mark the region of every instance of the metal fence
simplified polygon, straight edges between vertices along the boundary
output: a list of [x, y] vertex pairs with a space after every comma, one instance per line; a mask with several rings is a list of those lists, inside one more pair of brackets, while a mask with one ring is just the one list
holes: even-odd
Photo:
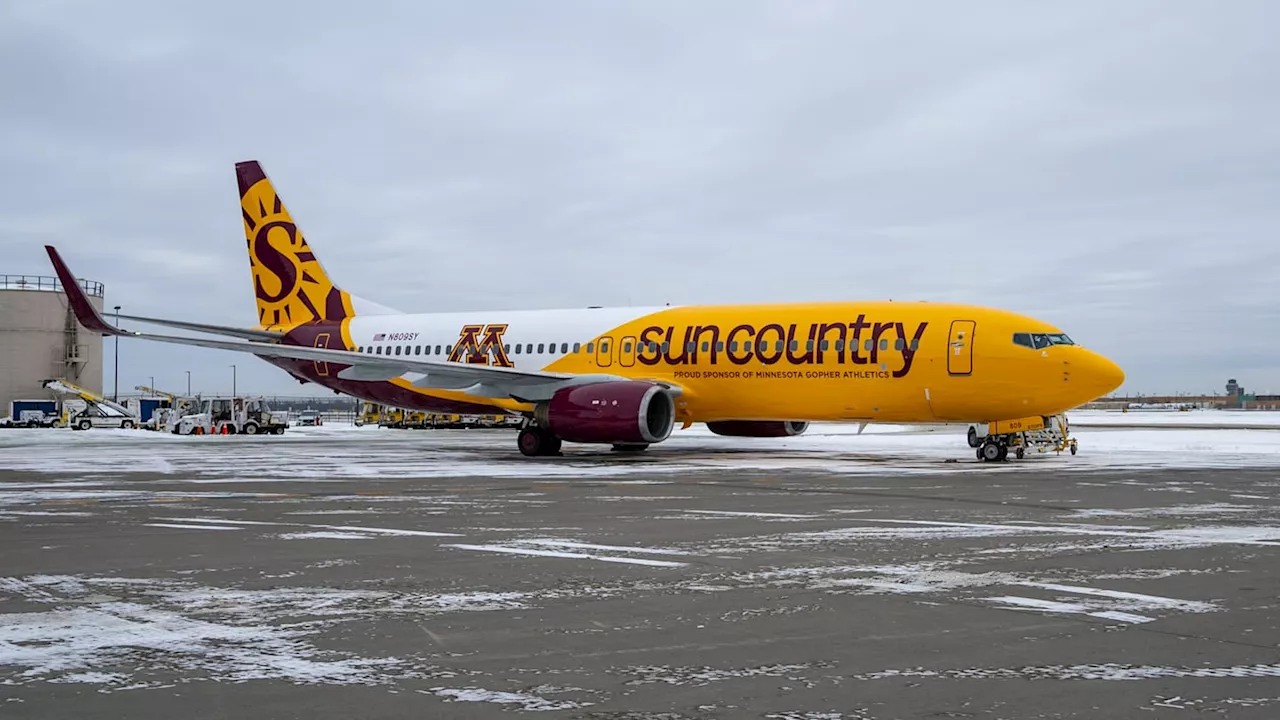
[[[27, 275], [16, 275], [2, 274], [0, 278], [0, 290], [24, 290], [58, 292], [63, 292], [63, 288], [58, 278], [51, 276]], [[104, 285], [99, 282], [79, 279], [78, 283], [90, 297], [104, 297]]]

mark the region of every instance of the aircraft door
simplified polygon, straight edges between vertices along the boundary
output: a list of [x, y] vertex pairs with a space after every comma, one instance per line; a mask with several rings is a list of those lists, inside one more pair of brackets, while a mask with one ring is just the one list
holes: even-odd
[[612, 364], [613, 342], [613, 337], [600, 337], [596, 349], [596, 364], [600, 367], [607, 367]]
[[[326, 349], [329, 347], [330, 333], [321, 333], [316, 336], [314, 347], [322, 349]], [[315, 371], [320, 376], [328, 376], [328, 362], [316, 361], [314, 364]]]
[[952, 375], [970, 375], [973, 370], [973, 340], [976, 329], [976, 322], [969, 320], [955, 320], [951, 323], [948, 347], [948, 372]]
[[619, 358], [619, 364], [624, 367], [634, 367], [637, 349], [635, 337], [622, 337]]

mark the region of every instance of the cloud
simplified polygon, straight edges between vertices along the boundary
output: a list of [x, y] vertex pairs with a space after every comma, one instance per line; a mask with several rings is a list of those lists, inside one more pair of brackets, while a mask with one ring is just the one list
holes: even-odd
[[[912, 5], [845, 3], [535, 3], [483, 9], [449, 3], [313, 3], [291, 6], [232, 1], [199, 7], [123, 0], [108, 5], [70, 1], [5, 5], [0, 19], [0, 247], [8, 272], [47, 273], [41, 244], [56, 243], [77, 270], [106, 284], [109, 302], [133, 311], [244, 325], [255, 318], [231, 168], [236, 160], [261, 159], [332, 276], [347, 289], [388, 305], [422, 311], [609, 304], [915, 298], [996, 305], [1044, 318], [1124, 365], [1133, 392], [1214, 391], [1231, 375], [1250, 387], [1280, 389], [1280, 340], [1275, 339], [1280, 182], [1280, 51], [1271, 37], [1280, 9], [1263, 1], [1216, 6], [1088, 2], [1049, 6], [1009, 2]], [[229, 385], [229, 354], [123, 342], [120, 383], [184, 386], [187, 368], [211, 390]], [[266, 363], [237, 362], [242, 389], [309, 392]]]

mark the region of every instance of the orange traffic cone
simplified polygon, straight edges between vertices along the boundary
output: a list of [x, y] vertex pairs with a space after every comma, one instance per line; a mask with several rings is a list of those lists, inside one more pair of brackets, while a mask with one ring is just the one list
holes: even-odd
[[224, 424], [221, 429], [221, 433], [219, 434], [226, 435], [228, 434], [228, 425]]

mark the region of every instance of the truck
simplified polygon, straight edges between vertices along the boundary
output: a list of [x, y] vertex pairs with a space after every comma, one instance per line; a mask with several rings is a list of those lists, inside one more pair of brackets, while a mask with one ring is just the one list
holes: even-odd
[[99, 394], [63, 379], [50, 379], [43, 381], [42, 386], [51, 391], [72, 398], [76, 402], [64, 402], [62, 416], [67, 426], [76, 430], [86, 430], [96, 427], [131, 429], [139, 426], [139, 418], [130, 409]]
[[58, 404], [56, 400], [13, 400], [10, 405], [10, 413], [8, 417], [0, 421], [0, 426], [9, 427], [55, 427], [59, 421]]
[[237, 396], [225, 398], [205, 398], [200, 403], [197, 412], [192, 412], [172, 418], [173, 428], [171, 432], [178, 434], [243, 434], [247, 435], [268, 434], [283, 434], [288, 425], [286, 413], [271, 410], [264, 397], [258, 396], [249, 397]]

